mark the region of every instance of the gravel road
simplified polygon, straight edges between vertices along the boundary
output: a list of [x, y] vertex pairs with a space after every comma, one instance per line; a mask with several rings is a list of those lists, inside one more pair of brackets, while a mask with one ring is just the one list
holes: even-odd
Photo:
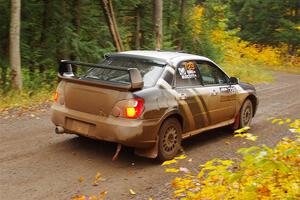
[[[157, 161], [136, 156], [131, 148], [123, 148], [117, 161], [111, 161], [116, 145], [111, 143], [82, 138], [71, 135], [55, 135], [54, 127], [50, 120], [50, 113], [49, 108], [45, 113], [39, 112], [17, 118], [0, 119], [0, 200], [6, 200], [69, 199], [78, 194], [97, 195], [103, 191], [107, 191], [107, 199], [119, 200], [126, 199], [147, 199], [151, 197], [155, 199], [168, 199], [170, 195], [170, 183], [174, 175], [164, 173], [164, 169]], [[259, 137], [256, 142], [250, 141], [240, 138], [233, 138], [230, 130], [224, 128], [204, 133], [188, 139], [183, 142], [183, 147], [190, 162], [186, 160], [181, 161], [181, 165], [187, 167], [192, 170], [196, 170], [199, 165], [215, 157], [224, 159], [237, 158], [236, 150], [241, 147], [264, 144], [272, 146], [283, 137], [288, 135], [292, 137], [293, 133], [288, 132], [284, 126], [272, 125], [268, 117], [279, 117], [300, 118], [300, 75], [276, 73], [276, 80], [272, 83], [257, 84], [258, 95], [260, 99], [260, 104], [256, 115], [253, 121], [251, 133]], [[99, 171], [104, 179], [95, 186], [93, 185], [94, 177]], [[129, 189], [135, 190], [136, 195], [129, 194]]]

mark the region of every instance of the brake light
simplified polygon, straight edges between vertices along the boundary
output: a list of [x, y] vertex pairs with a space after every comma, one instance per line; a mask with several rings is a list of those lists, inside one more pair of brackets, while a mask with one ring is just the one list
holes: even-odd
[[136, 114], [137, 111], [136, 110], [134, 107], [127, 107], [126, 110], [126, 116], [129, 118], [133, 118]]
[[113, 109], [112, 114], [113, 115], [116, 117], [122, 117], [126, 118], [135, 119], [139, 117], [143, 111], [144, 107], [144, 99], [138, 98], [133, 98], [135, 99], [123, 100], [117, 103]]
[[54, 98], [54, 102], [57, 102], [58, 100], [59, 95], [57, 91], [54, 93], [53, 100]]
[[135, 118], [139, 117], [143, 110], [144, 106], [144, 100], [139, 98], [137, 98], [129, 100], [128, 105], [125, 109], [125, 117], [130, 118]]

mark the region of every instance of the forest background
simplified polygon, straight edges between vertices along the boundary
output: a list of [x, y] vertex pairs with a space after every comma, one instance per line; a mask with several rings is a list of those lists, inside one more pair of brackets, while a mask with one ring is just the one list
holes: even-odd
[[163, 50], [182, 51], [206, 56], [215, 61], [232, 76], [237, 76], [243, 81], [253, 83], [268, 82], [273, 80], [273, 71], [282, 71], [300, 74], [300, 1], [295, 0], [161, 0], [32, 0], [0, 0], [0, 9], [1, 13], [0, 22], [0, 94], [1, 98], [0, 109], [26, 105], [49, 100], [57, 84], [56, 78], [58, 61], [62, 59], [68, 59], [99, 64], [105, 53], [118, 51], [138, 49], [149, 50], [158, 49]]

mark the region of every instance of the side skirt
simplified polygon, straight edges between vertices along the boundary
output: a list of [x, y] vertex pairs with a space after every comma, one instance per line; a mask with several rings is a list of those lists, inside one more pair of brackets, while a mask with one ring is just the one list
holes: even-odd
[[188, 132], [182, 134], [182, 139], [184, 139], [192, 136], [195, 135], [202, 133], [202, 132], [217, 128], [218, 128], [230, 125], [234, 123], [235, 121], [235, 119], [230, 119], [232, 120], [228, 120], [224, 122], [223, 122], [213, 125], [198, 129]]

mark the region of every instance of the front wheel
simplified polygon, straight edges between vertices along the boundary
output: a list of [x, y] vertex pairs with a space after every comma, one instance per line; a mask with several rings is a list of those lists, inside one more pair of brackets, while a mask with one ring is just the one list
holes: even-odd
[[250, 126], [252, 120], [253, 114], [253, 105], [252, 103], [248, 98], [244, 103], [240, 111], [240, 117], [239, 128], [244, 128], [242, 127]]
[[182, 129], [180, 124], [177, 119], [173, 118], [170, 118], [163, 122], [163, 123], [160, 129], [159, 134], [159, 143], [158, 147], [159, 149], [158, 156], [159, 160], [163, 161], [173, 159], [181, 148], [181, 139]]

